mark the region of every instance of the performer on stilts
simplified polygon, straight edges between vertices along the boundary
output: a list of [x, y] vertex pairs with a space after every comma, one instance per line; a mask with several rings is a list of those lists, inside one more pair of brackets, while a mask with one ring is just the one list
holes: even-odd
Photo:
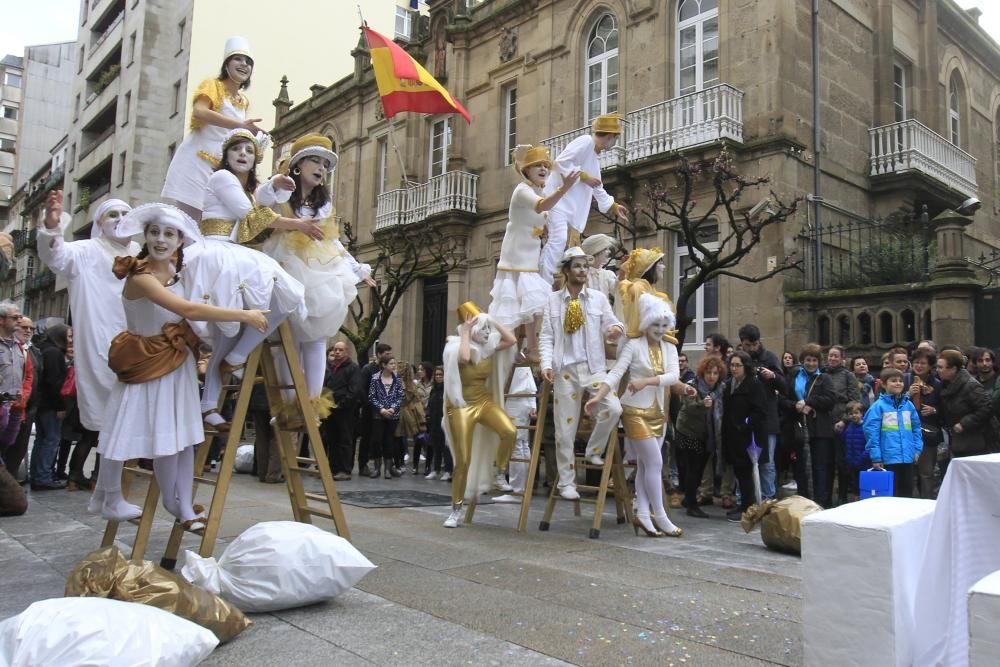
[[233, 310], [188, 301], [179, 296], [179, 274], [183, 266], [184, 248], [201, 239], [195, 222], [177, 208], [164, 204], [146, 204], [131, 211], [121, 222], [118, 232], [124, 235], [142, 234], [146, 242], [137, 257], [117, 257], [113, 274], [124, 283], [122, 297], [128, 329], [115, 336], [108, 353], [108, 365], [119, 376], [109, 396], [98, 448], [103, 460], [91, 503], [106, 520], [123, 521], [139, 517], [142, 509], [125, 501], [120, 487], [124, 461], [137, 458], [153, 458], [154, 472], [161, 491], [163, 506], [189, 530], [204, 529], [203, 517], [196, 515], [193, 505], [194, 445], [205, 441], [199, 413], [197, 376], [195, 364], [200, 341], [186, 320], [243, 322], [260, 330], [266, 329], [266, 314], [258, 310]]
[[539, 276], [539, 259], [541, 251], [541, 239], [549, 212], [579, 179], [579, 171], [566, 174], [562, 184], [547, 196], [543, 193], [552, 165], [548, 149], [541, 146], [518, 145], [513, 152], [512, 159], [514, 168], [522, 178], [514, 190], [510, 201], [509, 215], [488, 310], [489, 315], [512, 331], [521, 325], [525, 326], [525, 343], [522, 353], [527, 361], [535, 363], [539, 362], [537, 332], [548, 294], [551, 290], [551, 280], [545, 281]]
[[[362, 282], [371, 287], [376, 287], [369, 265], [360, 263], [348, 252], [339, 239], [340, 232], [331, 198], [324, 181], [335, 167], [338, 159], [330, 139], [319, 134], [309, 134], [294, 141], [287, 166], [289, 178], [269, 180], [256, 189], [257, 203], [270, 207], [282, 216], [318, 225], [324, 236], [319, 240], [299, 231], [278, 229], [263, 244], [262, 250], [277, 261], [293, 277], [307, 287], [305, 298], [307, 317], [302, 322], [292, 321], [292, 328], [313, 407], [319, 419], [324, 419], [334, 407], [332, 395], [322, 396], [323, 382], [327, 366], [326, 353], [327, 339], [337, 333], [346, 318], [349, 306], [357, 296], [356, 284]], [[286, 426], [299, 425], [302, 413], [286, 393], [280, 414]], [[279, 367], [283, 384], [291, 384], [291, 375], [283, 362]]]
[[500, 353], [516, 345], [516, 339], [511, 331], [478, 309], [474, 303], [467, 302], [458, 309], [459, 320], [458, 336], [449, 336], [444, 351], [445, 417], [443, 421], [448, 445], [453, 455], [454, 467], [452, 482], [452, 510], [443, 525], [449, 528], [458, 527], [464, 500], [489, 490], [494, 479], [493, 464], [505, 470], [512, 452], [516, 436], [515, 426], [503, 409], [503, 398], [509, 363], [503, 363]]
[[[204, 215], [198, 226], [206, 239], [182, 276], [186, 297], [222, 307], [268, 310], [268, 326], [263, 332], [246, 326], [241, 333], [238, 326], [222, 322], [216, 324], [212, 333], [196, 325], [195, 330], [203, 339], [211, 334], [213, 351], [207, 371], [202, 398], [202, 410], [206, 425], [220, 431], [228, 431], [230, 426], [217, 411], [224, 376], [240, 372], [252, 351], [286, 318], [301, 322], [306, 316], [304, 287], [272, 258], [245, 245], [255, 241], [266, 229], [286, 229], [300, 231], [314, 239], [323, 239], [323, 233], [317, 221], [280, 216], [268, 207], [255, 203], [253, 193], [257, 187], [255, 168], [262, 158], [262, 148], [257, 137], [245, 129], [229, 131], [222, 145], [223, 160], [218, 170], [210, 177], [205, 197]], [[271, 178], [276, 188], [290, 178], [279, 174]]]
[[[126, 322], [121, 300], [122, 284], [111, 272], [115, 257], [133, 255], [139, 252], [139, 245], [117, 231], [120, 220], [132, 208], [121, 199], [107, 199], [98, 206], [93, 219], [90, 239], [66, 242], [64, 236], [73, 218], [63, 211], [63, 191], [54, 191], [47, 196], [45, 224], [38, 226], [37, 249], [40, 259], [56, 274], [65, 278], [68, 284], [70, 310], [73, 315], [75, 366], [78, 405], [81, 424], [87, 431], [75, 449], [70, 462], [70, 480], [80, 488], [91, 488], [83, 472], [84, 464], [97, 440], [115, 376], [107, 366], [107, 350], [113, 337], [126, 328]], [[39, 438], [45, 437], [44, 428], [39, 422]], [[52, 436], [58, 442], [60, 435], [55, 432]], [[50, 462], [45, 470], [51, 470], [54, 462]]]
[[207, 182], [221, 158], [219, 147], [228, 131], [235, 129], [244, 129], [254, 134], [262, 131], [257, 124], [263, 119], [246, 117], [249, 101], [242, 92], [249, 87], [254, 63], [248, 42], [245, 38], [236, 36], [226, 41], [222, 66], [218, 78], [203, 80], [193, 94], [193, 109], [189, 127], [190, 131], [176, 150], [168, 168], [161, 196], [170, 199], [196, 221], [201, 219]]
[[589, 416], [613, 388], [617, 388], [624, 375], [629, 374], [627, 390], [619, 397], [627, 444], [637, 457], [635, 531], [650, 537], [679, 537], [683, 531], [668, 519], [664, 505], [662, 478], [663, 459], [661, 453], [669, 406], [669, 387], [679, 381], [677, 346], [664, 340], [664, 335], [675, 326], [675, 319], [671, 306], [666, 300], [652, 294], [643, 294], [639, 300], [641, 337], [629, 339], [595, 395], [585, 404], [585, 411]]
[[617, 115], [601, 115], [593, 121], [591, 134], [583, 135], [571, 141], [555, 160], [553, 175], [547, 180], [545, 191], [551, 194], [561, 187], [566, 176], [579, 172], [579, 180], [568, 189], [565, 197], [551, 210], [548, 221], [547, 241], [541, 252], [540, 274], [544, 281], [551, 283], [565, 248], [577, 246], [589, 216], [591, 199], [596, 200], [599, 210], [603, 213], [611, 212], [624, 222], [628, 221], [628, 210], [605, 191], [601, 180], [599, 154], [613, 147], [622, 131], [621, 120]]

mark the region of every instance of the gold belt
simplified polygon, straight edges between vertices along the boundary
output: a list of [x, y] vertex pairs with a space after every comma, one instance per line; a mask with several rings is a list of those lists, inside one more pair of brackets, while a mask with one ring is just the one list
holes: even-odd
[[199, 223], [199, 229], [204, 236], [222, 236], [229, 237], [235, 225], [233, 221], [217, 218], [202, 219]]

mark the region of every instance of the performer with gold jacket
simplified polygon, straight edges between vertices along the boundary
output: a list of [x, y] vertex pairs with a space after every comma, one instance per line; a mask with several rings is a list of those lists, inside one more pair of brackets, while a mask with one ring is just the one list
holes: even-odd
[[[327, 339], [338, 332], [357, 293], [356, 283], [363, 282], [374, 288], [370, 265], [356, 261], [339, 240], [340, 231], [333, 205], [325, 180], [335, 167], [338, 159], [329, 138], [319, 134], [308, 134], [293, 142], [287, 164], [288, 177], [269, 179], [257, 188], [256, 197], [259, 204], [270, 207], [283, 217], [317, 226], [322, 232], [321, 239], [293, 229], [276, 229], [262, 246], [263, 252], [273, 258], [292, 276], [306, 286], [305, 302], [307, 314], [304, 320], [291, 322], [310, 396], [318, 417], [324, 419], [334, 406], [331, 396], [321, 397], [325, 372]], [[286, 402], [281, 413], [286, 423], [299, 417], [298, 409]], [[286, 365], [280, 364], [279, 371], [285, 376], [283, 384], [292, 383]]]
[[467, 302], [458, 309], [459, 320], [458, 335], [449, 337], [443, 353], [444, 369], [445, 413], [443, 424], [447, 442], [452, 452], [454, 463], [452, 483], [452, 511], [443, 526], [457, 528], [464, 499], [489, 490], [494, 479], [493, 463], [502, 470], [506, 467], [512, 452], [516, 436], [515, 426], [504, 410], [504, 390], [510, 366], [510, 355], [499, 354], [517, 344], [513, 333], [484, 313], [472, 302]]
[[[639, 301], [642, 294], [650, 293], [664, 299], [672, 309], [674, 305], [667, 295], [654, 287], [655, 283], [662, 278], [665, 267], [663, 260], [664, 254], [659, 247], [652, 248], [639, 248], [632, 251], [623, 265], [624, 276], [618, 284], [618, 289], [621, 300], [627, 339], [640, 338], [644, 333], [641, 327], [641, 315]], [[674, 344], [678, 343], [675, 329], [664, 332], [664, 340]]]
[[[306, 314], [304, 287], [272, 258], [245, 245], [255, 241], [269, 228], [299, 230], [317, 240], [324, 234], [316, 222], [280, 216], [269, 208], [256, 203], [252, 194], [257, 186], [255, 168], [262, 158], [262, 147], [257, 137], [246, 130], [238, 129], [228, 132], [222, 146], [223, 159], [220, 167], [209, 179], [204, 204], [204, 214], [199, 226], [205, 239], [182, 278], [187, 298], [229, 308], [248, 308], [268, 310], [268, 327], [262, 332], [247, 328], [242, 331], [228, 323], [217, 323], [210, 334], [201, 327], [195, 329], [202, 337], [212, 336], [213, 353], [207, 371], [201, 406], [206, 424], [218, 430], [228, 430], [229, 426], [216, 410], [222, 387], [222, 376], [242, 368], [253, 349], [286, 318], [291, 316], [293, 322], [305, 320]], [[287, 176], [277, 175], [272, 180], [290, 180]]]

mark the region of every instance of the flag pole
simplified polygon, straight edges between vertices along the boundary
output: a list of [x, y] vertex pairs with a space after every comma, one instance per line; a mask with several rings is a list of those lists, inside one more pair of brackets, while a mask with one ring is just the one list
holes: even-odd
[[[400, 150], [396, 142], [393, 127], [393, 119], [387, 117], [388, 131], [389, 140], [397, 157], [399, 164], [403, 181], [408, 189], [409, 181], [402, 155]], [[357, 9], [363, 28], [367, 28], [367, 23], [363, 16], [362, 10], [359, 3]], [[372, 50], [368, 41], [367, 34], [362, 30], [369, 52]]]

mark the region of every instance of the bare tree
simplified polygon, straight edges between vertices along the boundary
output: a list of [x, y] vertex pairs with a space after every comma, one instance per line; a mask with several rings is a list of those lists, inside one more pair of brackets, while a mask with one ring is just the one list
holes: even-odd
[[[366, 300], [360, 293], [349, 309], [349, 319], [354, 327], [342, 326], [340, 330], [353, 344], [358, 358], [364, 363], [368, 359], [369, 351], [388, 325], [394, 310], [403, 296], [413, 284], [422, 279], [442, 276], [464, 263], [465, 240], [461, 235], [450, 235], [438, 227], [429, 224], [398, 225], [373, 236], [378, 252], [376, 259], [372, 264], [372, 276], [377, 282], [377, 286], [370, 289]], [[350, 223], [345, 222], [342, 227], [350, 251], [355, 254], [357, 243], [356, 235]]]
[[[679, 294], [673, 295], [677, 312], [678, 335], [681, 345], [686, 330], [693, 320], [688, 308], [699, 289], [711, 280], [726, 277], [752, 283], [761, 282], [783, 272], [801, 268], [802, 260], [794, 255], [786, 255], [772, 268], [756, 275], [739, 272], [739, 264], [760, 242], [765, 229], [781, 223], [795, 214], [802, 197], [797, 196], [787, 203], [772, 189], [768, 200], [752, 208], [742, 207], [740, 199], [748, 192], [769, 184], [769, 177], [744, 178], [736, 171], [732, 157], [724, 147], [718, 156], [711, 162], [693, 162], [684, 157], [674, 175], [676, 183], [669, 187], [659, 182], [645, 184], [645, 193], [650, 206], [635, 205], [635, 220], [625, 224], [617, 222], [616, 234], [625, 241], [624, 235], [631, 236], [631, 245], [635, 246], [637, 234], [665, 230], [677, 233], [681, 242], [687, 247], [690, 266], [682, 277]], [[713, 202], [696, 215], [695, 191], [706, 181], [710, 182]]]

